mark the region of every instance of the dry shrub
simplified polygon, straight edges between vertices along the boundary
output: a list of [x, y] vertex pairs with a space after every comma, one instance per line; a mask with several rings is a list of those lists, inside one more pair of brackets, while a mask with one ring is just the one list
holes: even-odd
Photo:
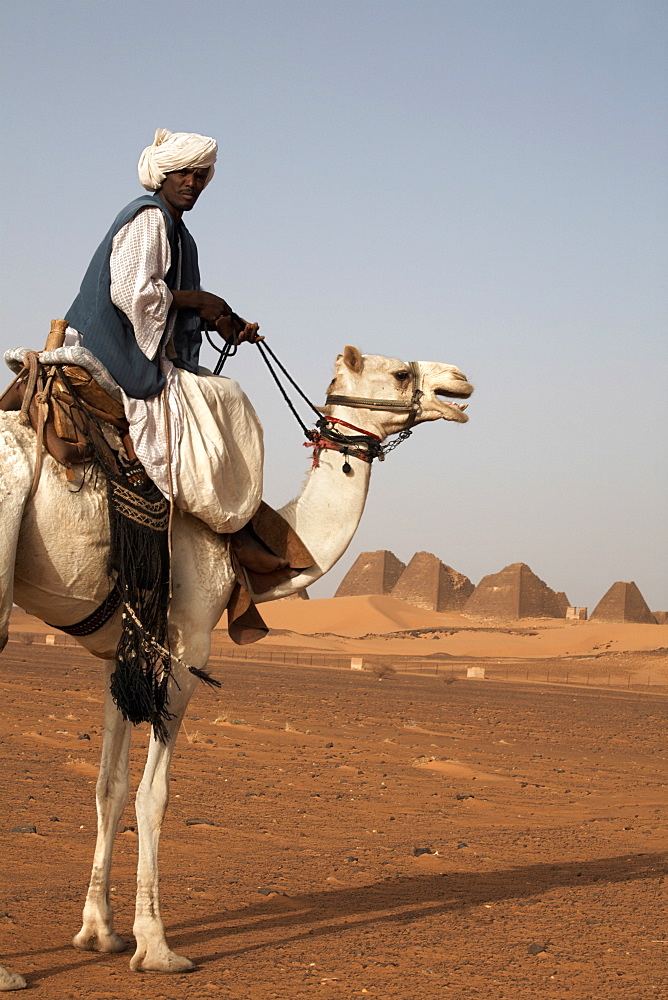
[[391, 677], [393, 675], [397, 673], [395, 669], [390, 663], [382, 662], [373, 665], [370, 669], [373, 674], [380, 680]]

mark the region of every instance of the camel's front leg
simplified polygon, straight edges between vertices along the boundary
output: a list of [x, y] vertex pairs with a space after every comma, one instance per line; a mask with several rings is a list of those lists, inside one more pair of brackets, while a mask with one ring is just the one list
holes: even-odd
[[96, 790], [98, 826], [96, 846], [91, 877], [83, 913], [83, 926], [73, 940], [73, 944], [78, 948], [103, 952], [120, 952], [128, 946], [113, 930], [113, 915], [109, 897], [109, 884], [113, 843], [118, 824], [128, 797], [129, 780], [128, 765], [131, 728], [130, 723], [124, 722], [112, 699], [109, 687], [110, 676], [115, 668], [114, 661], [105, 661], [106, 675], [104, 710], [104, 734], [100, 768]]
[[136, 911], [134, 930], [136, 941], [136, 951], [130, 963], [131, 969], [144, 971], [183, 972], [193, 968], [193, 962], [171, 951], [167, 943], [159, 906], [158, 871], [158, 850], [161, 828], [169, 798], [169, 767], [179, 728], [188, 703], [197, 683], [193, 675], [184, 671], [178, 675], [179, 689], [174, 683], [170, 685], [169, 710], [174, 716], [167, 724], [169, 736], [165, 745], [152, 737], [146, 766], [136, 797], [136, 808], [139, 837], [139, 860], [138, 865]]

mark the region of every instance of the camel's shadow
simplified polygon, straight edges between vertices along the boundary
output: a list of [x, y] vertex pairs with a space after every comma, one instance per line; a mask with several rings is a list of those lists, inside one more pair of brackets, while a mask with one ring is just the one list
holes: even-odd
[[[220, 910], [167, 926], [170, 943], [177, 951], [188, 953], [197, 943], [236, 939], [242, 934], [251, 934], [253, 939], [234, 947], [223, 947], [193, 956], [198, 966], [227, 958], [338, 933], [348, 929], [413, 922], [421, 918], [460, 913], [474, 907], [512, 899], [523, 900], [557, 889], [581, 888], [597, 884], [610, 884], [659, 879], [667, 870], [668, 854], [648, 853], [604, 858], [579, 862], [545, 863], [479, 873], [446, 873], [393, 877], [369, 885], [298, 894], [232, 910]], [[35, 985], [48, 978], [96, 964], [109, 964], [122, 956], [89, 954], [69, 963], [43, 969], [28, 976], [29, 984]], [[39, 950], [41, 954], [68, 952], [68, 944]], [[35, 952], [21, 952], [6, 957], [24, 957]]]
[[[270, 901], [239, 909], [219, 911], [184, 922], [172, 924], [169, 930], [170, 941], [177, 950], [186, 951], [195, 943], [237, 936], [245, 932], [262, 933], [262, 940], [213, 951], [196, 959], [199, 964], [282, 944], [336, 933], [353, 926], [358, 928], [376, 924], [403, 923], [511, 899], [526, 899], [555, 889], [582, 888], [596, 883], [611, 884], [660, 878], [667, 870], [668, 855], [660, 853], [619, 856], [579, 862], [536, 864], [504, 870], [494, 870], [481, 873], [444, 873], [394, 877], [369, 885], [296, 895], [285, 900], [286, 906]], [[279, 939], [276, 931], [285, 933]]]

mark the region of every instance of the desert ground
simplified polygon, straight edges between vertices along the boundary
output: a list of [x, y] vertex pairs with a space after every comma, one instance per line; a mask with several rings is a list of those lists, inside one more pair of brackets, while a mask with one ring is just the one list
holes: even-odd
[[[161, 847], [162, 909], [171, 946], [198, 963], [195, 972], [174, 977], [129, 972], [128, 953], [110, 956], [74, 951], [69, 942], [78, 927], [95, 839], [94, 787], [102, 732], [101, 671], [96, 660], [50, 629], [16, 610], [10, 641], [0, 659], [0, 952], [2, 964], [28, 978], [28, 996], [90, 1000], [202, 1000], [217, 997], [239, 1000], [337, 1000], [350, 997], [501, 1000], [647, 1000], [668, 997], [667, 761], [668, 627], [547, 620], [495, 623], [427, 612], [384, 597], [282, 602], [261, 607], [272, 632], [252, 648], [231, 647], [222, 623], [214, 638], [210, 671], [224, 683], [220, 692], [201, 687], [193, 699], [172, 764], [171, 801]], [[131, 801], [121, 821], [112, 880], [117, 929], [131, 944], [137, 839]], [[133, 788], [139, 780], [148, 733], [140, 726], [133, 741]], [[472, 666], [485, 670], [484, 680], [466, 677]]]

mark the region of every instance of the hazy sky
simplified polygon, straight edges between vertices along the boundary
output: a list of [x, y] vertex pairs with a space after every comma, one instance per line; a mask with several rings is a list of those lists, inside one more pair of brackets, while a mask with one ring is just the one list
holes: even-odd
[[[221, 145], [216, 177], [186, 222], [199, 245], [203, 284], [261, 327], [273, 349], [315, 399], [322, 402], [335, 356], [349, 342], [369, 353], [457, 364], [476, 385], [468, 425], [426, 425], [373, 472], [368, 508], [349, 552], [311, 594], [328, 597], [360, 551], [388, 548], [405, 561], [424, 548], [474, 580], [522, 560], [551, 586], [591, 609], [615, 580], [635, 580], [653, 610], [668, 608], [666, 323], [667, 219], [666, 129], [668, 6], [664, 0], [242, 0], [35, 2], [9, 4], [3, 16], [3, 320], [0, 346], [41, 346], [52, 317], [65, 315], [95, 247], [121, 207], [140, 193], [135, 162], [157, 127], [215, 135]], [[266, 499], [277, 507], [298, 492], [309, 461], [299, 432], [252, 347], [227, 372], [242, 383], [264, 421], [267, 436]]]

